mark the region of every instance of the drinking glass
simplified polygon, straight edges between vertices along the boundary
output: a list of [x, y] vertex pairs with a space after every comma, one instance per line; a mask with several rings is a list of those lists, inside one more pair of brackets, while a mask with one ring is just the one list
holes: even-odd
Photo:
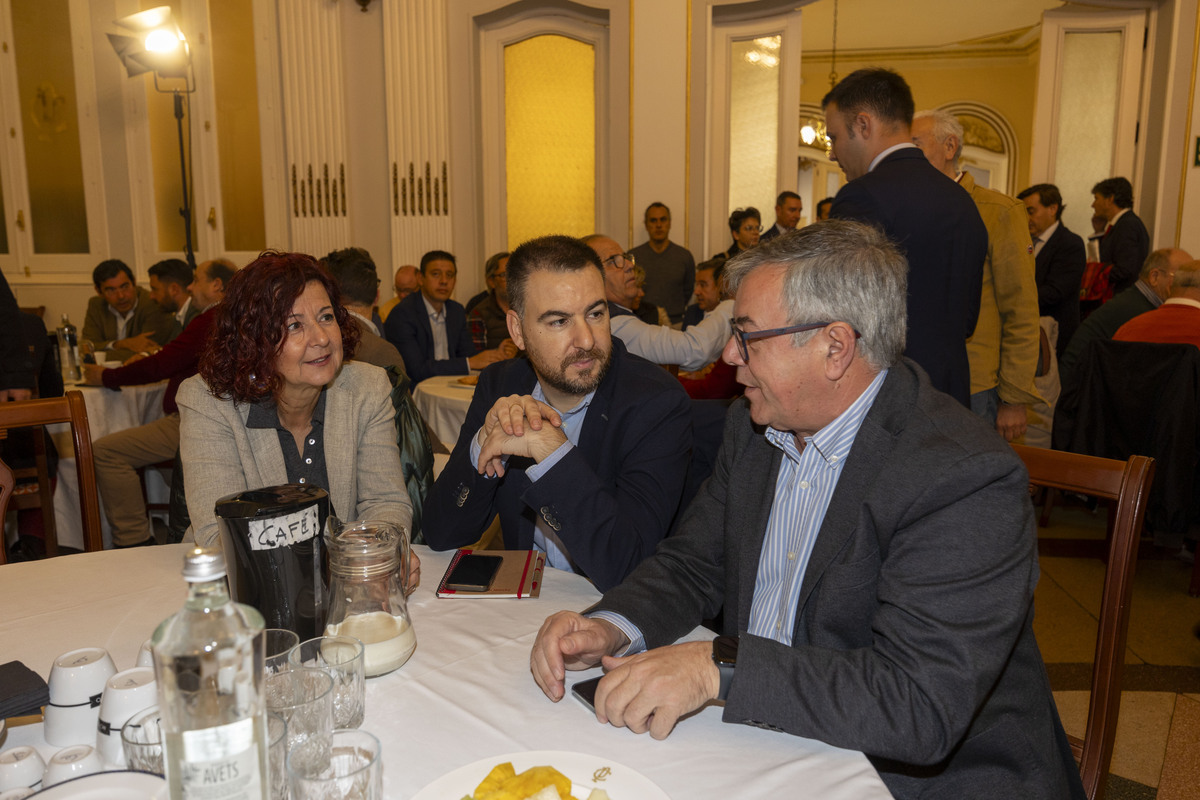
[[262, 634], [264, 643], [264, 675], [269, 675], [288, 670], [288, 654], [299, 642], [299, 636], [291, 630], [278, 628], [269, 628], [263, 630]]
[[276, 712], [267, 711], [267, 733], [269, 764], [269, 783], [271, 800], [289, 800], [287, 775], [286, 770], [287, 740], [287, 724], [283, 717]]
[[380, 742], [375, 736], [365, 731], [341, 729], [333, 732], [331, 756], [324, 766], [311, 763], [295, 752], [288, 753], [287, 768], [292, 800], [382, 800], [382, 764]]
[[121, 738], [127, 766], [131, 770], [162, 775], [164, 771], [163, 762], [163, 742], [161, 736], [159, 707], [155, 705], [133, 715], [121, 729]]
[[333, 681], [333, 724], [335, 728], [358, 728], [363, 723], [365, 700], [364, 644], [356, 638], [345, 636], [323, 636], [308, 640], [294, 647], [288, 655], [290, 668], [309, 667], [321, 669], [329, 673]]
[[266, 676], [265, 682], [267, 709], [280, 715], [287, 722], [286, 746], [288, 758], [294, 757], [308, 761], [316, 768], [323, 769], [329, 762], [332, 731], [332, 678], [324, 670], [302, 667]]

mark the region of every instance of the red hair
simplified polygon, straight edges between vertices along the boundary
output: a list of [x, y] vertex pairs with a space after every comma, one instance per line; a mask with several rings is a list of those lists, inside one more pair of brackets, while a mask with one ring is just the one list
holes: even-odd
[[276, 359], [283, 347], [287, 321], [296, 300], [311, 281], [320, 284], [329, 296], [342, 339], [343, 361], [352, 359], [360, 337], [358, 329], [343, 306], [337, 283], [311, 255], [268, 250], [244, 268], [237, 271], [229, 281], [223, 300], [217, 307], [210, 339], [200, 358], [198, 370], [214, 397], [250, 404], [277, 395], [283, 381], [276, 369]]

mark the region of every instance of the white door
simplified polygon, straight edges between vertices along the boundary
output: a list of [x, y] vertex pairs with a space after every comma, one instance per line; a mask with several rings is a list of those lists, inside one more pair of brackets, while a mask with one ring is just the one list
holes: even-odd
[[1141, 111], [1141, 89], [1147, 12], [1142, 10], [1064, 11], [1046, 11], [1043, 18], [1030, 183], [1047, 182], [1057, 184], [1064, 198], [1064, 221], [1069, 229], [1086, 236], [1091, 230], [1091, 186], [1114, 175], [1129, 178], [1138, 193], [1136, 134]]

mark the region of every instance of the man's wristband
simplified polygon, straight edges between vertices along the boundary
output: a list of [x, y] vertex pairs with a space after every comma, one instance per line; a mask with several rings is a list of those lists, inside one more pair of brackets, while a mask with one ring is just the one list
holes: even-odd
[[738, 637], [721, 635], [714, 639], [712, 645], [712, 658], [719, 671], [720, 681], [717, 699], [723, 702], [727, 699], [736, 667], [737, 656], [739, 641]]

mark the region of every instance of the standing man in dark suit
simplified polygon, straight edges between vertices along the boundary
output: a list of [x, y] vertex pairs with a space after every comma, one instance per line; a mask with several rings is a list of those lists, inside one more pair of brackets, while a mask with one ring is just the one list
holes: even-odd
[[1145, 261], [1150, 252], [1150, 239], [1145, 225], [1132, 211], [1133, 197], [1131, 184], [1125, 177], [1115, 177], [1098, 182], [1092, 189], [1094, 199], [1092, 207], [1099, 215], [1107, 218], [1107, 226], [1099, 244], [1100, 262], [1112, 266], [1109, 281], [1115, 292], [1120, 292], [1134, 284]]
[[906, 354], [926, 370], [934, 387], [950, 394], [965, 405], [969, 403], [970, 378], [966, 341], [974, 331], [980, 308], [984, 265], [988, 244], [987, 230], [968, 192], [926, 161], [924, 154], [913, 144], [910, 130], [915, 106], [910, 89], [900, 74], [881, 68], [859, 69], [838, 83], [822, 100], [833, 159], [840, 164], [849, 182], [839, 190], [830, 212], [830, 218], [858, 220], [879, 226], [906, 256], [909, 266], [907, 304], [908, 326]]
[[803, 204], [799, 195], [791, 191], [784, 191], [778, 195], [775, 207], [776, 221], [774, 225], [760, 236], [759, 243], [765, 243], [784, 233], [795, 230], [803, 212]]
[[627, 352], [621, 341], [611, 338], [603, 270], [598, 254], [578, 239], [554, 235], [526, 242], [513, 251], [508, 264], [509, 332], [529, 358], [509, 360], [483, 371], [452, 457], [426, 500], [425, 542], [439, 551], [475, 542], [499, 513], [506, 548], [544, 550], [551, 566], [585, 574], [603, 591], [617, 584], [665, 538], [681, 500], [692, 444], [690, 400], [667, 371]]
[[1055, 351], [1060, 358], [1080, 322], [1079, 296], [1081, 280], [1086, 267], [1086, 248], [1082, 238], [1068, 229], [1060, 222], [1063, 206], [1061, 194], [1056, 185], [1046, 183], [1033, 185], [1020, 193], [1017, 198], [1024, 202], [1028, 215], [1029, 230], [1032, 237], [1036, 266], [1035, 278], [1038, 292], [1039, 316], [1051, 316], [1059, 323]]
[[434, 375], [465, 375], [471, 370], [480, 370], [492, 363], [515, 355], [515, 350], [505, 354], [500, 348], [477, 352], [468, 330], [463, 306], [450, 298], [456, 283], [456, 262], [454, 256], [446, 251], [434, 250], [425, 254], [420, 261], [421, 291], [412, 293], [395, 307], [385, 322], [385, 338], [397, 348], [404, 360], [407, 372], [414, 385]]
[[[583, 615], [564, 610], [545, 621], [530, 654], [533, 677], [553, 701], [563, 697], [565, 671], [603, 663], [607, 671], [595, 694], [597, 719], [664, 739], [681, 717], [714, 700], [724, 701], [724, 719], [865, 752], [897, 800], [920, 797], [1083, 798], [1080, 776], [1059, 720], [1032, 627], [1033, 594], [1038, 575], [1034, 516], [1023, 463], [990, 426], [932, 386], [920, 366], [901, 356], [905, 334], [905, 260], [875, 227], [831, 220], [763, 245], [727, 264], [725, 286], [735, 294], [734, 334], [724, 352], [747, 391], [731, 408], [717, 464], [676, 530], [631, 576]], [[672, 643], [723, 606], [724, 632], [713, 642]]]

